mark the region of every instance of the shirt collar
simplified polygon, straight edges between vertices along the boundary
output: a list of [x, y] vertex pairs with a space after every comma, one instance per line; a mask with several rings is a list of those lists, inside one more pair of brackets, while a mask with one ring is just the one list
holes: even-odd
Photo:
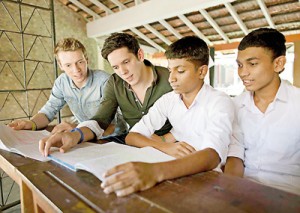
[[[287, 102], [288, 100], [288, 88], [287, 88], [289, 83], [287, 81], [283, 80], [282, 79], [278, 90], [274, 99], [274, 102], [278, 100], [278, 101]], [[253, 104], [254, 106], [253, 93], [254, 92], [246, 91], [246, 93], [245, 97], [242, 101], [242, 106], [244, 107], [248, 107], [250, 108]]]
[[290, 83], [285, 80], [281, 80], [281, 82], [279, 88], [275, 97], [275, 100], [278, 100], [283, 102], [287, 102], [288, 100], [288, 86]]
[[[189, 108], [193, 107], [196, 104], [200, 102], [204, 102], [203, 101], [207, 96], [209, 96], [208, 93], [209, 92], [208, 89], [209, 85], [208, 85], [204, 83], [203, 84], [201, 88], [198, 92], [195, 98]], [[180, 94], [178, 94], [178, 100], [182, 101], [183, 103], [182, 99], [182, 95]]]

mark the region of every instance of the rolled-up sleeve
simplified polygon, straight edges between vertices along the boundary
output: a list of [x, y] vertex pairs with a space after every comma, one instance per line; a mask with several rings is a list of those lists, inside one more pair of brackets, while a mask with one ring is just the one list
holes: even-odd
[[51, 91], [51, 94], [48, 100], [44, 106], [42, 107], [38, 113], [42, 113], [45, 114], [50, 122], [54, 119], [55, 115], [57, 114], [59, 110], [61, 110], [66, 103], [66, 102], [64, 99], [63, 92], [62, 94], [63, 89], [61, 88], [60, 87], [60, 78], [58, 78], [55, 82], [53, 87]]
[[[228, 157], [235, 157], [239, 158], [244, 161], [244, 155], [245, 149], [243, 141], [243, 135], [239, 126], [238, 127], [237, 119], [235, 119], [233, 126], [233, 133], [231, 139], [231, 141], [229, 147], [228, 153]], [[237, 118], [236, 116], [235, 118]]]
[[205, 131], [203, 139], [203, 143], [201, 143], [201, 149], [210, 148], [214, 149], [218, 154], [221, 160], [221, 164], [225, 164], [227, 156], [228, 151], [228, 147], [231, 141], [232, 133], [232, 127], [234, 119], [234, 108], [233, 103], [229, 97], [224, 96], [215, 100], [210, 107], [208, 116], [207, 127]]

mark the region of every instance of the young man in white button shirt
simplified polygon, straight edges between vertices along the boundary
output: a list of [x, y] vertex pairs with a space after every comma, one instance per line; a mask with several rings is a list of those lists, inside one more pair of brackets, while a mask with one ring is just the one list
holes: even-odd
[[284, 70], [286, 49], [284, 35], [274, 29], [262, 28], [252, 32], [245, 37], [239, 45], [237, 59], [239, 75], [247, 91], [234, 99], [236, 114], [239, 128], [234, 131], [234, 135], [237, 140], [230, 145], [228, 159], [225, 168], [225, 173], [243, 176], [253, 181], [300, 195], [300, 115], [299, 111], [300, 107], [300, 89], [293, 86], [286, 81], [280, 79], [279, 74]]
[[119, 196], [123, 196], [141, 190], [145, 190], [164, 180], [206, 171], [214, 169], [221, 163], [225, 164], [228, 147], [232, 133], [232, 123], [234, 119], [234, 111], [233, 104], [229, 96], [219, 91], [204, 83], [204, 79], [208, 69], [209, 52], [208, 47], [204, 41], [197, 37], [189, 36], [181, 39], [172, 44], [166, 52], [166, 56], [168, 60], [168, 68], [170, 73], [169, 82], [173, 89], [173, 91], [164, 95], [151, 107], [149, 111], [130, 131], [126, 138], [126, 143], [138, 147], [151, 146], [165, 152], [165, 142], [154, 141], [151, 136], [155, 130], [159, 129], [165, 122], [168, 118], [173, 128], [171, 132], [177, 143], [184, 147], [181, 154], [175, 155], [178, 159], [172, 161], [152, 164], [135, 162], [117, 166], [108, 171], [104, 175], [105, 179], [102, 185], [105, 193], [115, 192]]

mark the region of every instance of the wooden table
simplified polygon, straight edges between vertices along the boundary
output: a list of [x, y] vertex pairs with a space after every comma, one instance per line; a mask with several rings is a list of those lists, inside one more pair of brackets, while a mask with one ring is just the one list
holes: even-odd
[[258, 184], [241, 178], [233, 177], [213, 172], [200, 173], [195, 175], [164, 182], [151, 189], [118, 199], [114, 194], [105, 195], [100, 187], [100, 181], [94, 176], [84, 171], [73, 172], [53, 162], [40, 162], [0, 150], [0, 165], [3, 170], [19, 184], [21, 193], [21, 206], [22, 212], [115, 212], [198, 212], [268, 212], [295, 212], [300, 213], [300, 196], [292, 194]]

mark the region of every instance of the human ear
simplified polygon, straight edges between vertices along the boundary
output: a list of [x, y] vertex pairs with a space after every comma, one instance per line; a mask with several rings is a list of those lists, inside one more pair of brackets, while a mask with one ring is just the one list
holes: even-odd
[[282, 72], [284, 69], [284, 68], [286, 61], [286, 57], [284, 56], [280, 56], [275, 59], [274, 60], [274, 71], [278, 73]]
[[140, 61], [144, 61], [144, 51], [140, 48], [138, 51], [137, 56]]
[[208, 66], [207, 65], [203, 65], [199, 67], [197, 71], [199, 72], [199, 77], [200, 79], [204, 79], [208, 71]]

